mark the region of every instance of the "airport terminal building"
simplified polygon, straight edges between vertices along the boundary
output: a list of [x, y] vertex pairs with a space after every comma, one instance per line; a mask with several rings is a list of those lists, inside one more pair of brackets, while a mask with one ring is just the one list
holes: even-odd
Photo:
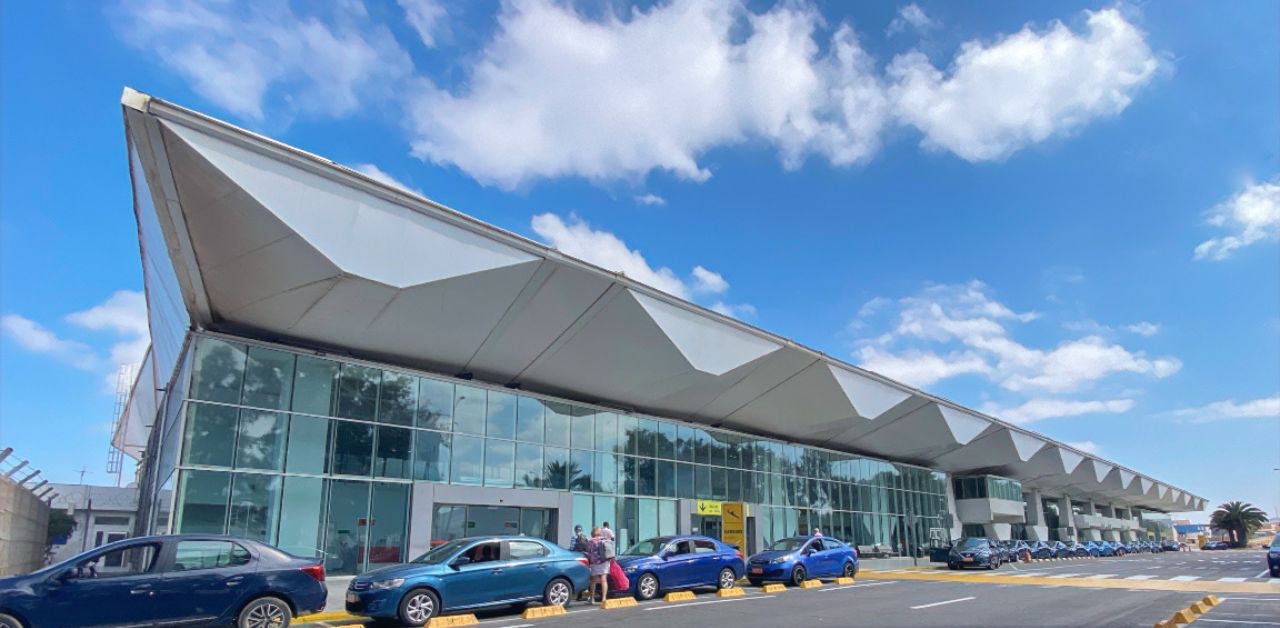
[[139, 532], [224, 532], [261, 539], [297, 554], [324, 556], [330, 573], [355, 573], [410, 558], [444, 540], [476, 534], [523, 533], [566, 544], [573, 526], [610, 521], [623, 545], [659, 534], [702, 532], [754, 551], [779, 538], [815, 530], [850, 541], [867, 556], [915, 556], [962, 534], [1037, 540], [1171, 536], [1167, 512], [1203, 509], [1205, 500], [1146, 475], [854, 366], [569, 256], [321, 158], [149, 96], [126, 89], [123, 106], [152, 344], [113, 442], [140, 461]]

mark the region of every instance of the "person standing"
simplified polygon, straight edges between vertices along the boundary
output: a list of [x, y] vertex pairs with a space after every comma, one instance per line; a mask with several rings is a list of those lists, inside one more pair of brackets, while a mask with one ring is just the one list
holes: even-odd
[[588, 603], [595, 604], [597, 586], [600, 591], [600, 598], [602, 602], [607, 599], [608, 591], [608, 578], [614, 558], [613, 542], [603, 535], [600, 528], [596, 527], [592, 531], [592, 537], [589, 542], [587, 555], [589, 568], [590, 580]]
[[606, 521], [601, 524], [601, 530], [602, 536], [611, 541], [616, 543], [616, 537], [613, 531], [610, 529], [609, 522]]
[[574, 536], [568, 549], [571, 551], [578, 552], [586, 555], [588, 551], [589, 539], [585, 534], [581, 525], [575, 525], [574, 530]]

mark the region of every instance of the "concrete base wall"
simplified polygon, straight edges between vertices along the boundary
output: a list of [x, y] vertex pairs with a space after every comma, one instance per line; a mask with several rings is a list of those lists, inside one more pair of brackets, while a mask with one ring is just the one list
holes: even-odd
[[1049, 527], [1042, 525], [1028, 525], [1026, 529], [1027, 536], [1029, 541], [1049, 541]]
[[1103, 540], [1101, 531], [1094, 529], [1084, 529], [1080, 531], [1080, 541], [1099, 541]]
[[49, 514], [49, 507], [29, 491], [6, 478], [0, 478], [0, 577], [29, 573], [43, 567]]
[[1011, 524], [1003, 523], [990, 523], [983, 525], [988, 537], [1000, 540], [1010, 540], [1011, 536]]

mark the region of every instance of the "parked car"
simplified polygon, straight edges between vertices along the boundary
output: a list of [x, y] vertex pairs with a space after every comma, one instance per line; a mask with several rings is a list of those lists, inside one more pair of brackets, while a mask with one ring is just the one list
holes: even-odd
[[1205, 543], [1203, 547], [1204, 550], [1224, 550], [1229, 548], [1229, 544], [1225, 541], [1210, 541]]
[[1040, 559], [1046, 559], [1053, 558], [1054, 554], [1053, 546], [1049, 543], [1044, 541], [1036, 541], [1030, 544], [1030, 548], [1033, 558]]
[[325, 570], [319, 559], [299, 558], [257, 541], [216, 535], [169, 535], [132, 538], [107, 544], [27, 575], [0, 579], [0, 625], [18, 628], [49, 628], [109, 625], [157, 625], [180, 624], [288, 627], [294, 616], [322, 610], [326, 601]]
[[750, 583], [757, 586], [766, 581], [781, 581], [798, 585], [806, 579], [837, 576], [852, 577], [857, 573], [859, 567], [857, 551], [851, 546], [835, 538], [798, 536], [781, 539], [770, 545], [766, 550], [751, 556], [747, 563], [747, 577]]
[[344, 605], [349, 613], [381, 620], [395, 620], [410, 626], [420, 626], [442, 613], [501, 606], [512, 606], [537, 601], [547, 605], [567, 606], [577, 593], [588, 586], [589, 574], [586, 557], [538, 538], [519, 536], [493, 536], [456, 539], [436, 547], [408, 563], [389, 566], [360, 575], [350, 582]]
[[1160, 544], [1163, 551], [1181, 551], [1182, 545], [1178, 541], [1171, 539], [1164, 539]]
[[1280, 578], [1280, 534], [1277, 534], [1273, 539], [1268, 549], [1267, 556], [1267, 565], [1271, 578]]
[[1090, 555], [1088, 550], [1085, 545], [1078, 542], [1074, 542], [1067, 543], [1073, 557], [1082, 558], [1087, 557]]
[[1001, 564], [999, 551], [993, 546], [993, 542], [989, 539], [981, 537], [965, 537], [954, 543], [949, 553], [947, 563], [949, 568], [953, 570], [971, 567], [980, 567], [988, 569], [997, 569]]
[[1117, 555], [1116, 547], [1109, 542], [1105, 541], [1097, 541], [1096, 544], [1099, 550], [1099, 556], [1106, 557], [1112, 557]]
[[1020, 540], [1012, 542], [1009, 550], [1010, 556], [1010, 560], [1013, 562], [1021, 561], [1024, 553], [1030, 553], [1031, 549], [1029, 544], [1025, 541]]
[[1066, 558], [1073, 555], [1071, 550], [1063, 541], [1056, 541], [1051, 544], [1054, 558]]
[[999, 556], [1001, 563], [1013, 562], [1011, 551], [1012, 541], [1008, 541], [992, 540], [992, 546], [993, 548]]
[[642, 600], [651, 599], [666, 591], [701, 587], [732, 588], [739, 577], [745, 576], [745, 566], [741, 554], [736, 548], [706, 536], [668, 536], [648, 539], [637, 543], [618, 556], [617, 561], [627, 574], [633, 595]]
[[1083, 546], [1089, 556], [1094, 557], [1099, 557], [1101, 554], [1101, 549], [1098, 543], [1092, 541], [1088, 541], [1083, 544]]

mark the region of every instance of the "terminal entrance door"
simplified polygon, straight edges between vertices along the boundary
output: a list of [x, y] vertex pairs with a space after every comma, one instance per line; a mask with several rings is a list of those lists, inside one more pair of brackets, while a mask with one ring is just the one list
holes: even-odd
[[435, 505], [433, 512], [431, 543], [433, 547], [457, 538], [477, 536], [522, 534], [528, 536], [541, 538], [556, 543], [556, 513], [555, 509], [490, 506], [460, 505]]
[[722, 520], [721, 516], [699, 515], [693, 514], [692, 529], [695, 534], [699, 534], [713, 538], [718, 540], [722, 540]]

